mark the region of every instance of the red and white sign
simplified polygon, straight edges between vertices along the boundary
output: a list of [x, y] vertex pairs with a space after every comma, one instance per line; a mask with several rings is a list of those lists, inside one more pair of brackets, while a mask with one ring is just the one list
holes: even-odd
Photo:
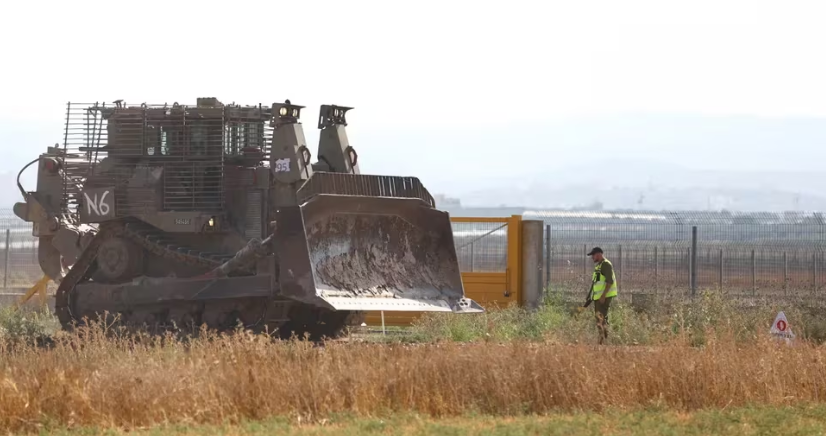
[[772, 325], [770, 332], [772, 335], [785, 338], [794, 338], [794, 334], [793, 334], [786, 317], [783, 311], [780, 311], [777, 315]]

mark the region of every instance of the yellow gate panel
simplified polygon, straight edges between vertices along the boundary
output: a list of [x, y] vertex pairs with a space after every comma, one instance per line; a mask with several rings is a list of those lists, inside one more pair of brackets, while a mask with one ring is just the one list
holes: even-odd
[[467, 273], [462, 273], [463, 282], [466, 295], [480, 304], [484, 307], [489, 307], [491, 302], [497, 305], [502, 305], [502, 300], [516, 301], [514, 293], [508, 291], [507, 274], [503, 273], [477, 273], [469, 272]]
[[[386, 311], [384, 314], [386, 326], [408, 326], [412, 324], [412, 322], [422, 316], [423, 312], [391, 311]], [[372, 311], [367, 313], [365, 323], [369, 326], [381, 326], [381, 312]]]

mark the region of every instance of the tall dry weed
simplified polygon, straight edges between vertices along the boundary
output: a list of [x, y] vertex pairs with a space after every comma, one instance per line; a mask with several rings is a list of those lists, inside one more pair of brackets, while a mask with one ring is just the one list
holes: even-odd
[[171, 423], [220, 423], [278, 415], [313, 420], [340, 413], [371, 416], [401, 411], [446, 416], [473, 412], [502, 415], [585, 409], [663, 407], [679, 409], [823, 401], [826, 394], [826, 348], [807, 343], [788, 346], [760, 336], [746, 345], [738, 341], [735, 332], [708, 331], [704, 347], [692, 347], [684, 336], [655, 347], [602, 347], [556, 344], [539, 341], [483, 342], [466, 344], [451, 342], [424, 345], [333, 343], [320, 347], [300, 342], [279, 342], [243, 333], [225, 337], [206, 334], [189, 342], [112, 337], [99, 328], [90, 328], [56, 338], [52, 348], [45, 349], [23, 343], [0, 341], [0, 431], [37, 430], [47, 426], [89, 426], [126, 428]]
[[172, 423], [220, 423], [278, 415], [313, 420], [340, 413], [371, 416], [403, 411], [442, 416], [478, 412], [499, 416], [567, 410], [629, 409], [659, 407], [686, 410], [706, 407], [823, 402], [826, 391], [826, 348], [818, 345], [809, 323], [819, 314], [798, 308], [784, 308], [800, 339], [793, 347], [772, 341], [766, 334], [777, 307], [767, 305], [744, 310], [717, 296], [707, 295], [692, 304], [658, 303], [657, 310], [642, 312], [622, 303], [612, 307], [610, 347], [596, 347], [592, 311], [579, 313], [560, 301], [550, 301], [536, 312], [510, 307], [476, 316], [425, 316], [408, 338], [423, 344], [330, 343], [320, 347], [298, 341], [282, 342], [244, 333], [218, 336], [204, 331], [196, 338], [131, 336], [101, 324], [53, 335], [48, 347], [30, 339], [53, 333], [49, 315], [14, 311], [0, 312], [0, 431], [39, 430], [56, 426], [89, 426], [129, 428]]

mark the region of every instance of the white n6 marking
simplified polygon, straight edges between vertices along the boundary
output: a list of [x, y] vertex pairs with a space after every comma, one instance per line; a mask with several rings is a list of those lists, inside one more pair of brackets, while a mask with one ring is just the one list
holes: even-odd
[[97, 192], [94, 195], [94, 199], [91, 199], [88, 194], [84, 192], [84, 196], [86, 201], [87, 209], [87, 213], [90, 215], [93, 209], [96, 215], [101, 216], [108, 215], [110, 211], [110, 207], [105, 201], [105, 199], [110, 192], [107, 190], [103, 192], [99, 200]]

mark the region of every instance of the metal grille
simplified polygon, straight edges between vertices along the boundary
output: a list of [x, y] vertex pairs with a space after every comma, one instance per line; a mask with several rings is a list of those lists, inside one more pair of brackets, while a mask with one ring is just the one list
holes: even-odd
[[250, 190], [246, 195], [246, 212], [244, 216], [245, 225], [244, 234], [247, 239], [260, 238], [264, 238], [262, 224], [264, 217], [263, 212], [262, 197], [263, 193], [259, 190]]
[[461, 272], [504, 272], [507, 267], [507, 253], [508, 223], [457, 223], [452, 223], [454, 241]]
[[710, 290], [722, 290], [746, 296], [813, 295], [826, 289], [826, 278], [823, 273], [826, 223], [820, 213], [645, 212], [599, 212], [529, 211], [524, 214], [524, 219], [539, 219], [545, 221], [547, 234], [545, 252], [546, 280], [551, 289], [574, 292], [585, 292], [593, 266], [592, 261], [584, 255], [594, 246], [601, 246], [616, 268], [621, 293], [694, 293]]
[[76, 212], [82, 187], [115, 187], [115, 212], [117, 216], [147, 213], [159, 210], [172, 211], [218, 211], [224, 208], [223, 165], [254, 166], [266, 162], [271, 144], [272, 129], [268, 124], [272, 110], [261, 106], [224, 105], [214, 99], [199, 99], [198, 105], [127, 105], [123, 102], [86, 104], [68, 103], [64, 144], [64, 209]]
[[364, 196], [374, 196], [404, 198], [419, 198], [428, 203], [431, 207], [435, 207], [435, 201], [428, 191], [416, 177], [385, 176], [338, 173], [317, 172], [298, 190], [298, 200], [302, 202], [317, 194], [330, 194]]

